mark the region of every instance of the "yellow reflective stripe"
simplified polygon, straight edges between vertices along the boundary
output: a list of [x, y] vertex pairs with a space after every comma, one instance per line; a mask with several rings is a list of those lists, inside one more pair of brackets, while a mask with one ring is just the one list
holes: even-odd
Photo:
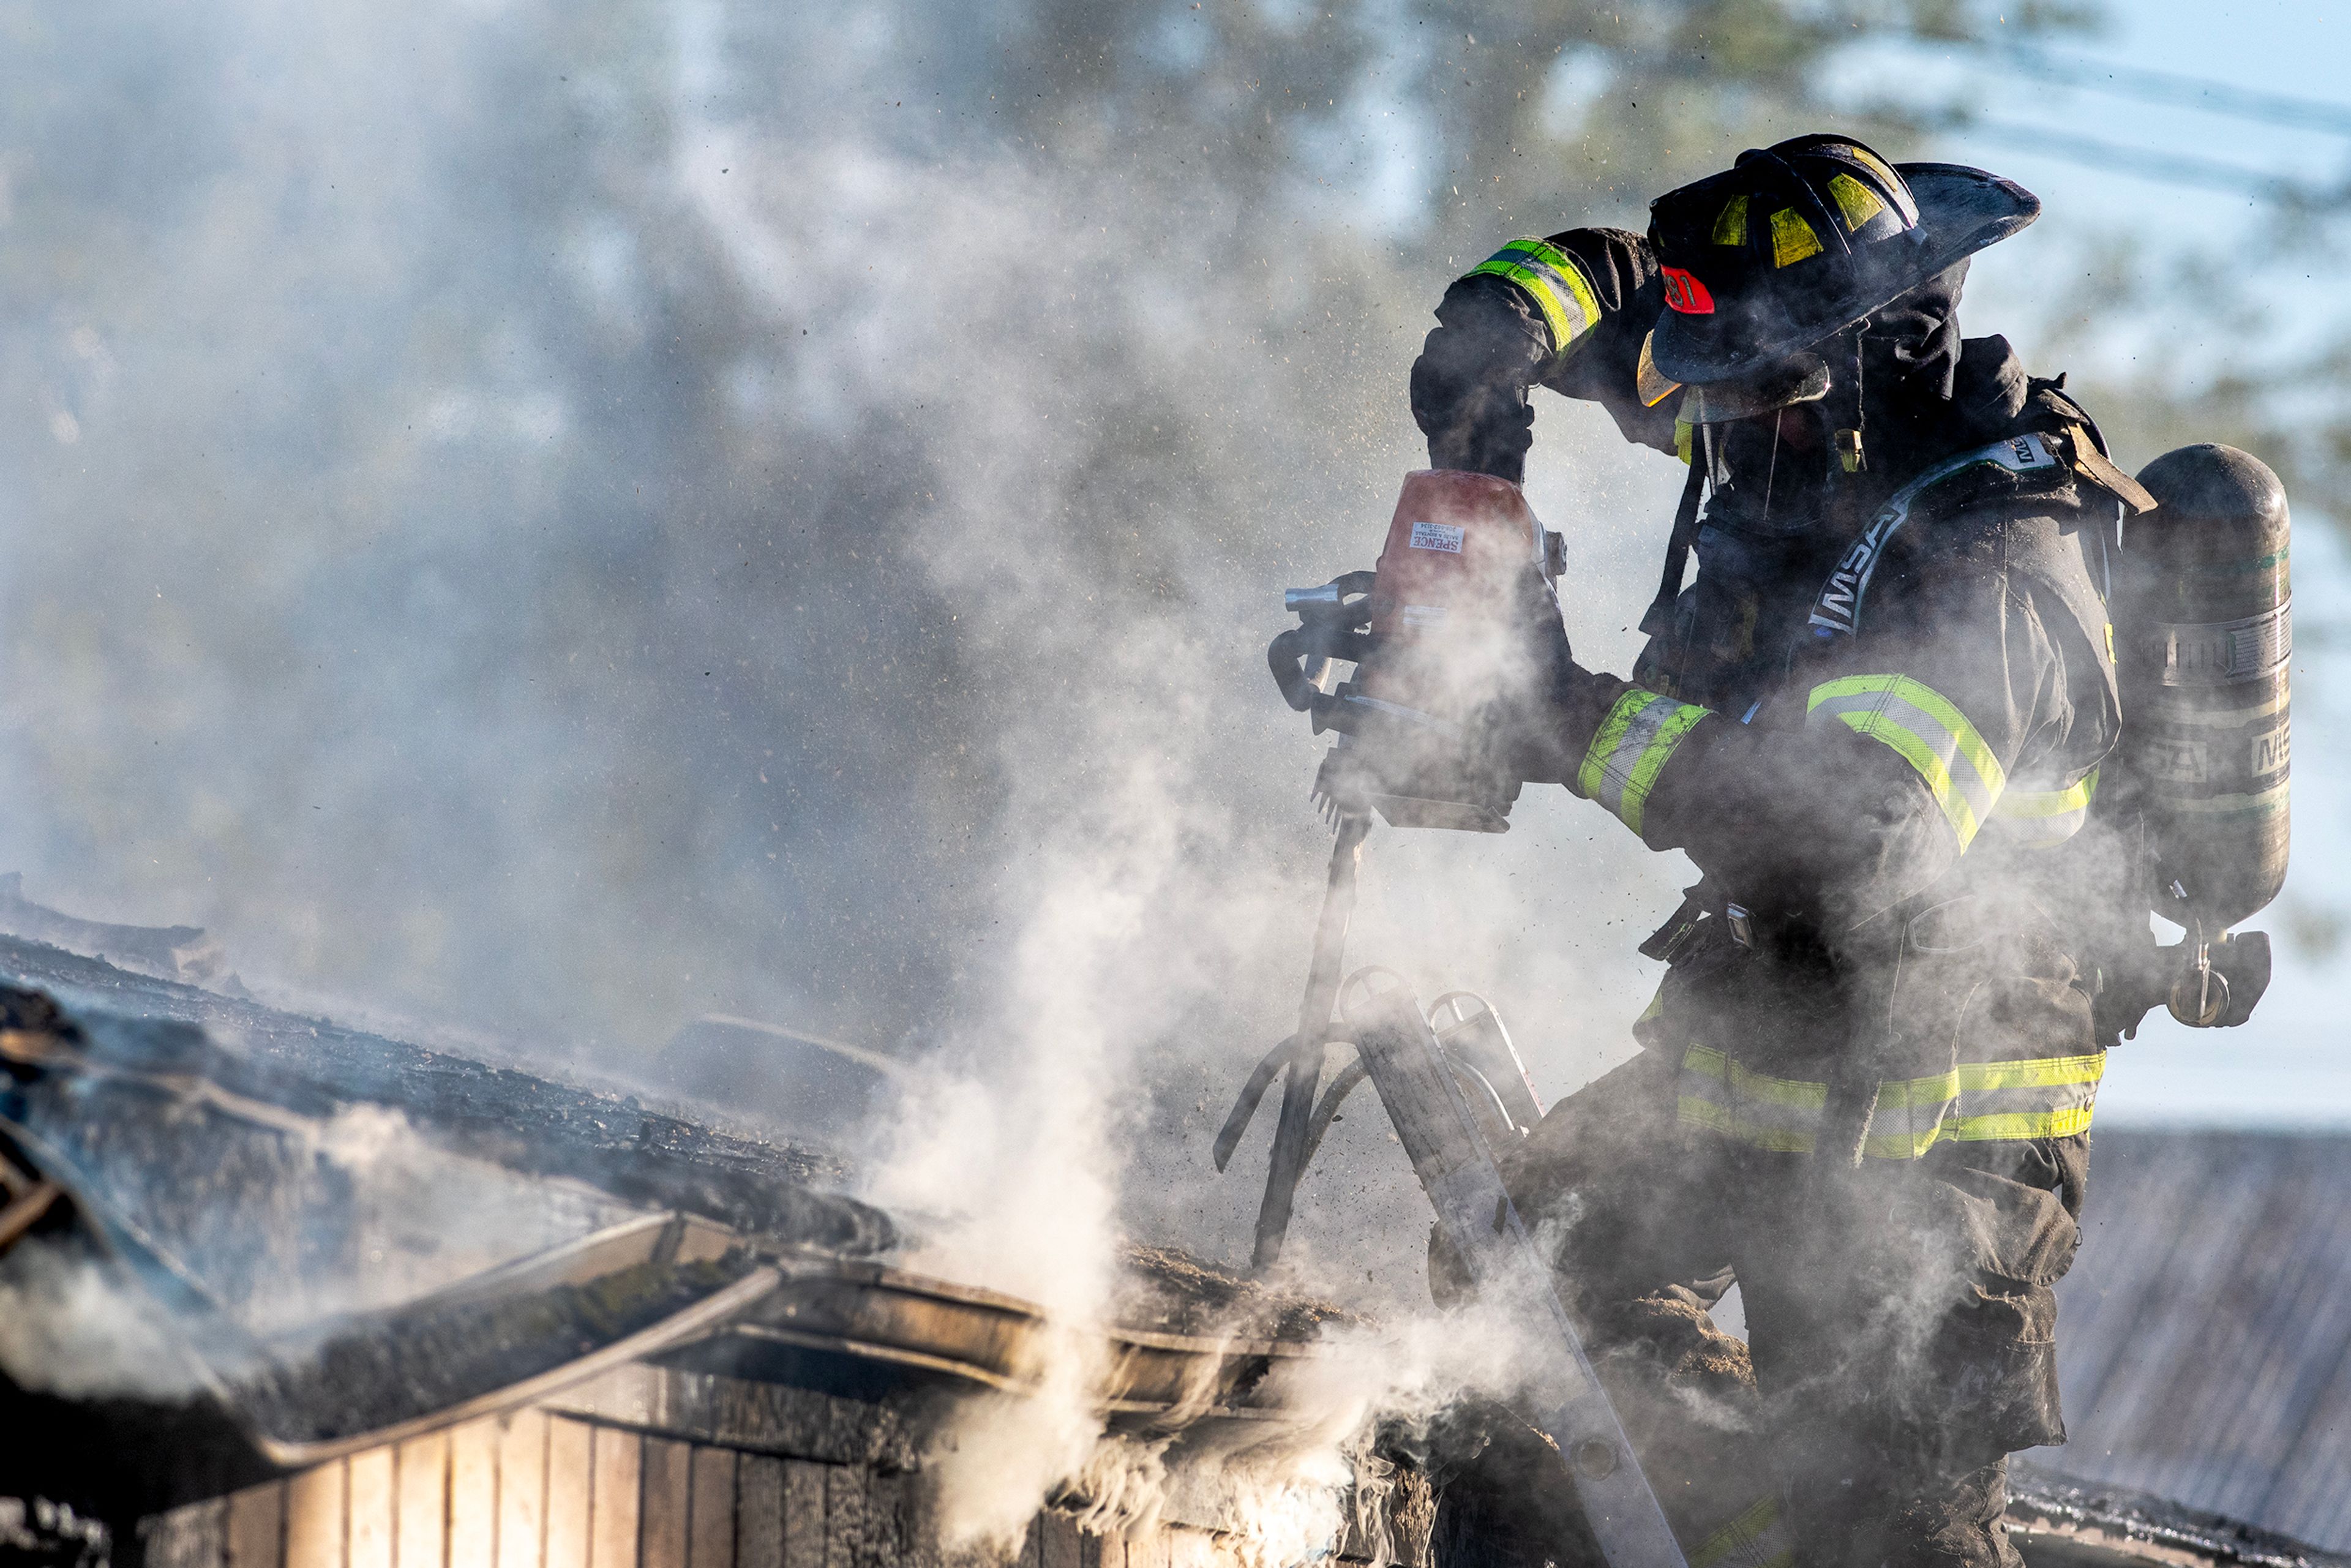
[[1915, 227], [1919, 218], [1906, 182], [1881, 159], [1865, 148], [1855, 147], [1851, 150], [1855, 159], [1875, 172], [1890, 193], [1896, 211], [1906, 229]]
[[[1940, 1142], [2019, 1141], [2074, 1135], [2089, 1129], [2105, 1056], [2093, 1053], [2068, 1057], [1961, 1063], [1942, 1074], [1879, 1082], [1865, 1152], [1869, 1157], [1898, 1160], [1920, 1157]], [[1692, 1046], [1685, 1053], [1677, 1111], [1677, 1120], [1768, 1151], [1810, 1154], [1813, 1149], [1828, 1086], [1823, 1082], [1782, 1079], [1750, 1071], [1719, 1050]]]
[[1792, 1548], [1776, 1499], [1768, 1496], [1757, 1501], [1727, 1524], [1705, 1539], [1687, 1557], [1688, 1568], [1784, 1568], [1794, 1562]]
[[1678, 1100], [1677, 1117], [1682, 1123], [1704, 1126], [1726, 1134], [1736, 1135], [1729, 1109], [1701, 1097], [1684, 1095]]
[[1837, 204], [1848, 230], [1856, 232], [1876, 214], [1886, 210], [1886, 203], [1873, 192], [1847, 174], [1839, 173], [1832, 177], [1829, 188]]
[[1926, 1107], [1942, 1107], [1959, 1099], [1962, 1087], [1961, 1074], [1955, 1069], [1949, 1072], [1922, 1079], [1882, 1082], [1877, 1092], [1876, 1104], [1879, 1110]]
[[1572, 255], [1540, 238], [1515, 239], [1464, 276], [1494, 276], [1518, 286], [1534, 299], [1552, 331], [1553, 353], [1562, 353], [1601, 319], [1601, 311], [1594, 289]]
[[2069, 1136], [2088, 1130], [2092, 1120], [2092, 1106], [2085, 1105], [2042, 1113], [2010, 1113], [1959, 1118], [1947, 1125], [1945, 1135], [1961, 1142], [2020, 1141], [2039, 1138]]
[[[1878, 1158], [1915, 1158], [1940, 1141], [1987, 1142], [2065, 1136], [2085, 1130], [2090, 1124], [2094, 1087], [2102, 1078], [2105, 1063], [2103, 1052], [2060, 1058], [1960, 1063], [1949, 1072], [1918, 1079], [1884, 1082], [1879, 1087], [1866, 1153]], [[1887, 1124], [1895, 1118], [1910, 1122], [1907, 1130], [1892, 1130]]]
[[1750, 1071], [1718, 1050], [1694, 1045], [1685, 1054], [1677, 1113], [1679, 1120], [1772, 1152], [1811, 1153], [1826, 1097], [1826, 1084], [1776, 1078]]
[[1677, 458], [1687, 465], [1694, 461], [1694, 443], [1695, 424], [1687, 420], [1677, 419], [1675, 429], [1675, 448]]
[[1639, 833], [1646, 802], [1668, 758], [1698, 722], [1707, 716], [1709, 710], [1683, 703], [1658, 727], [1655, 737], [1642, 752], [1625, 786], [1619, 814], [1632, 831]]
[[1922, 709], [1942, 724], [1954, 741], [1960, 755], [1966, 758], [1990, 783], [1995, 795], [2004, 787], [2005, 773], [1991, 747], [1955, 705], [1931, 687], [1903, 674], [1847, 676], [1815, 686], [1808, 700], [1808, 712], [1830, 699], [1879, 692]]
[[1873, 1131], [1865, 1141], [1864, 1154], [1869, 1158], [1898, 1160], [1922, 1157], [1943, 1135], [1944, 1124], [1938, 1123], [1924, 1131], [1891, 1134], [1884, 1134]]
[[1620, 695], [1595, 734], [1577, 771], [1577, 791], [1604, 806], [1635, 833], [1641, 832], [1646, 800], [1667, 761], [1687, 734], [1710, 710], [1675, 701], [1635, 686]]
[[2085, 824], [2099, 779], [2098, 770], [2095, 768], [2071, 787], [2057, 790], [2039, 791], [2011, 788], [2002, 793], [1991, 825], [1999, 829], [1999, 841], [2012, 848], [2048, 849], [2066, 842]]
[[1775, 1124], [1738, 1116], [1728, 1108], [1696, 1096], [1683, 1096], [1677, 1103], [1677, 1118], [1682, 1124], [1698, 1126], [1766, 1152], [1812, 1154], [1816, 1143], [1815, 1132], [1793, 1130]]
[[1649, 705], [1666, 700], [1656, 694], [1636, 687], [1627, 690], [1612, 706], [1593, 737], [1579, 769], [1576, 787], [1588, 798], [1596, 798], [1602, 782], [1606, 761], [1621, 743], [1634, 717]]
[[1772, 213], [1770, 222], [1775, 268], [1782, 268], [1801, 260], [1823, 254], [1823, 247], [1816, 234], [1802, 216], [1790, 208]]
[[2095, 797], [2099, 775], [2095, 768], [2090, 773], [2071, 787], [2054, 791], [2005, 790], [1996, 811], [1999, 816], [2032, 819], [2054, 817], [2085, 810]]
[[1814, 686], [1807, 700], [1808, 716], [1837, 718], [1860, 734], [1880, 740], [1904, 758], [1925, 780], [1965, 851], [2005, 789], [2006, 772], [1990, 746], [1954, 704], [1929, 686], [1903, 674], [1875, 674], [1843, 677]]
[[1962, 1092], [1980, 1092], [2006, 1089], [2051, 1087], [2099, 1082], [2102, 1078], [2106, 1057], [2101, 1052], [2061, 1058], [1965, 1063], [1956, 1069]]
[[1731, 196], [1719, 215], [1710, 236], [1714, 245], [1737, 247], [1745, 245], [1750, 198], [1744, 193]]
[[1824, 1083], [1782, 1079], [1750, 1071], [1734, 1061], [1728, 1080], [1735, 1094], [1745, 1100], [1797, 1110], [1817, 1112], [1825, 1105], [1826, 1087]]

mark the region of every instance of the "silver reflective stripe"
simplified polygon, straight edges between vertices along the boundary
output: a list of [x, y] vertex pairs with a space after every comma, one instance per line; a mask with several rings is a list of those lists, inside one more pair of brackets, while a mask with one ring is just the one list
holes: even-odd
[[1710, 711], [1635, 687], [1627, 689], [1613, 706], [1595, 733], [1577, 774], [1577, 789], [1610, 810], [1636, 833], [1642, 831], [1646, 801], [1665, 766], [1686, 736]]

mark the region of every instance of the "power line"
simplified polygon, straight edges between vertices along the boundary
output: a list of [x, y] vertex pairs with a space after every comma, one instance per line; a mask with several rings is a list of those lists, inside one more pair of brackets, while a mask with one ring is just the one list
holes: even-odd
[[2339, 204], [2341, 198], [2251, 166], [2105, 141], [2069, 129], [1997, 120], [1956, 120], [1951, 129], [2079, 165], [2171, 183], [2231, 192], [2274, 204], [2321, 206]]
[[[2214, 78], [2104, 61], [2061, 58], [2036, 46], [1943, 37], [1916, 32], [1907, 35], [1913, 43], [1961, 47], [2025, 76], [2064, 86], [2299, 130], [2351, 137], [2351, 104], [2257, 90]], [[2248, 165], [2106, 141], [2071, 130], [1953, 116], [1948, 129], [1977, 134], [2060, 161], [2167, 183], [2239, 193], [2278, 205], [2338, 210], [2351, 204], [2351, 191], [2318, 186]]]
[[2153, 102], [2185, 106], [2217, 114], [2291, 128], [2351, 137], [2351, 104], [2252, 89], [2213, 78], [2113, 63], [2064, 60], [2032, 46], [1977, 46], [2025, 74], [2046, 81]]

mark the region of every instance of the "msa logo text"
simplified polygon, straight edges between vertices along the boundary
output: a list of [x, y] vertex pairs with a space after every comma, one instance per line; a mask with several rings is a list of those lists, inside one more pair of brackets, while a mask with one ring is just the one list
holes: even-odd
[[1817, 598], [1809, 622], [1823, 633], [1851, 634], [1855, 630], [1858, 601], [1886, 539], [1907, 516], [1907, 503], [1892, 506], [1882, 511], [1840, 559]]

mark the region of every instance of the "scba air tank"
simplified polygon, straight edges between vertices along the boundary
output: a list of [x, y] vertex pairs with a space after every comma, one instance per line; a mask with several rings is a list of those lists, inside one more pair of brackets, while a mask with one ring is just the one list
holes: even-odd
[[2152, 852], [2154, 910], [2189, 929], [2191, 941], [2210, 941], [2272, 902], [2286, 873], [2289, 844], [2291, 605], [2288, 500], [2274, 472], [2247, 453], [2221, 444], [2197, 444], [2165, 454], [2137, 476], [2158, 508], [2126, 522], [2116, 609], [2126, 756], [2138, 789]]

